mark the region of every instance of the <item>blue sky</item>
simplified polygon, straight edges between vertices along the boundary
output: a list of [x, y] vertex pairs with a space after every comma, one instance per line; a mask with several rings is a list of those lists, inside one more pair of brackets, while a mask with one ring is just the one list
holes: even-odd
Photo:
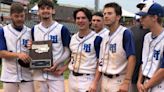
[[[139, 0], [99, 0], [99, 9], [102, 9], [105, 4], [111, 2], [116, 2], [120, 5], [126, 10], [134, 13], [138, 12], [138, 9], [136, 7], [137, 3], [141, 1]], [[68, 6], [72, 5], [78, 7], [86, 7], [94, 9], [94, 0], [58, 0], [58, 3], [62, 5], [70, 5]], [[162, 5], [163, 7], [164, 5], [164, 0], [153, 0], [156, 2]]]

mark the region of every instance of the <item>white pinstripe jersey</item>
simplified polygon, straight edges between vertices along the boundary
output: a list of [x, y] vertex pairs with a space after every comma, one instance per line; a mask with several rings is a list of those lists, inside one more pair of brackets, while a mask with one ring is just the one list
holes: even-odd
[[107, 36], [108, 34], [109, 36], [109, 30], [107, 28], [103, 28], [100, 32], [96, 33], [99, 34], [97, 35], [103, 38]]
[[[3, 27], [4, 32], [4, 36], [6, 41], [7, 50], [13, 52], [23, 52], [27, 53], [28, 51], [26, 47], [24, 46], [27, 45], [28, 40], [32, 39], [31, 38], [31, 33], [30, 29], [25, 26], [23, 28], [21, 32], [19, 32], [15, 29], [13, 28], [11, 24], [8, 25]], [[3, 59], [2, 66], [1, 81], [10, 82], [20, 82], [21, 80], [30, 81], [32, 80], [32, 76], [31, 72], [28, 68], [24, 68], [19, 65], [17, 61], [16, 63], [16, 59]]]
[[143, 75], [151, 78], [154, 74], [160, 67], [161, 63], [161, 58], [163, 58], [162, 55], [163, 57], [164, 45], [164, 30], [159, 36], [153, 39], [152, 36], [152, 32], [150, 32], [145, 35], [143, 47], [142, 58], [143, 65], [142, 63], [142, 69]]
[[[62, 41], [61, 34], [61, 30], [63, 26], [64, 25], [59, 24], [58, 22], [54, 22], [49, 28], [46, 28], [42, 26], [42, 22], [39, 24], [34, 26], [34, 40], [36, 41], [51, 40], [52, 40], [53, 44], [53, 63], [55, 63], [62, 55], [64, 51]], [[52, 73], [48, 72], [44, 72], [41, 70], [34, 70], [34, 80], [36, 80], [45, 81], [46, 79], [55, 80], [62, 79], [63, 81], [63, 77], [62, 76], [58, 77], [55, 77]]]
[[69, 64], [69, 68], [72, 72], [73, 71], [80, 73], [85, 73], [94, 74], [96, 70], [96, 63], [97, 65], [96, 59], [97, 61], [96, 52], [94, 46], [94, 41], [97, 35], [95, 32], [91, 31], [88, 35], [82, 38], [79, 38], [79, 33], [74, 34], [71, 39], [70, 45], [70, 49], [72, 53], [71, 56], [71, 62]]
[[123, 47], [123, 35], [124, 31], [128, 28], [122, 27], [124, 26], [119, 26], [117, 30], [110, 36], [105, 37], [102, 42], [100, 49], [99, 67], [99, 71], [107, 74], [116, 74], [125, 73], [125, 70], [127, 65], [127, 61], [126, 54]]

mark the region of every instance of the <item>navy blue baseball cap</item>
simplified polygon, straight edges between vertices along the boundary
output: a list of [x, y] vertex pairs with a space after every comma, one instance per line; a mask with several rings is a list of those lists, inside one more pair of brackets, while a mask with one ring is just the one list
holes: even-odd
[[143, 8], [140, 12], [139, 12], [135, 14], [141, 16], [152, 15], [156, 15], [160, 17], [164, 17], [164, 10], [162, 6], [160, 4], [156, 3], [148, 3], [146, 4], [145, 4]]

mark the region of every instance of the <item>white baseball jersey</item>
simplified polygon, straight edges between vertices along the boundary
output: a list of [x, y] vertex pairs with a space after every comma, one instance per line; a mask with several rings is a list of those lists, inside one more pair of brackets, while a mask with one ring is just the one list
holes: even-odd
[[96, 33], [99, 34], [97, 35], [103, 38], [107, 36], [108, 34], [109, 36], [109, 30], [107, 28], [103, 28], [100, 32]]
[[79, 37], [79, 33], [74, 34], [71, 39], [70, 46], [70, 50], [72, 51], [71, 58], [71, 62], [69, 64], [69, 68], [72, 72], [73, 71], [80, 73], [83, 73], [94, 74], [96, 70], [96, 66], [97, 62], [96, 63], [97, 56], [96, 58], [96, 53], [94, 45], [94, 41], [96, 38], [97, 34], [95, 32], [91, 31], [88, 35], [82, 38]]
[[[33, 35], [34, 41], [40, 41], [47, 40], [51, 40], [53, 44], [52, 43], [53, 49], [53, 63], [57, 62], [57, 61], [62, 55], [64, 51], [64, 48], [63, 43], [64, 45], [62, 38], [62, 30], [63, 26], [64, 25], [59, 24], [58, 22], [54, 22], [49, 28], [46, 28], [42, 26], [42, 21], [41, 23], [35, 26], [34, 25], [33, 31]], [[34, 70], [34, 80], [45, 81], [46, 79], [55, 80], [64, 80], [63, 76], [57, 77], [56, 77], [50, 72], [44, 72], [41, 70]], [[67, 38], [66, 36], [64, 40], [67, 40]], [[65, 34], [66, 32], [67, 31], [63, 31]]]
[[142, 56], [142, 60], [143, 64], [142, 65], [142, 69], [143, 75], [148, 77], [151, 78], [157, 70], [161, 67], [162, 61], [161, 59], [163, 58], [164, 46], [164, 30], [160, 35], [153, 39], [152, 36], [152, 32], [149, 32], [149, 33], [145, 35], [143, 49]]
[[[23, 52], [27, 53], [28, 51], [28, 49], [26, 48], [28, 40], [32, 39], [31, 38], [31, 31], [28, 27], [24, 26], [22, 30], [20, 31], [22, 32], [20, 32], [13, 28], [11, 24], [8, 25], [3, 27], [4, 32], [3, 30], [4, 35], [3, 35], [5, 40], [5, 44], [1, 44], [2, 47], [2, 45], [6, 46], [6, 48], [7, 51], [14, 52]], [[16, 59], [3, 59], [2, 66], [1, 81], [8, 82], [21, 82], [23, 80], [27, 81], [31, 81], [32, 79], [32, 75], [30, 70], [28, 69], [30, 68], [24, 68], [19, 65]], [[1, 49], [1, 50], [5, 50], [5, 49]], [[2, 43], [2, 38], [1, 41]]]
[[[130, 32], [124, 27], [120, 25], [116, 31], [111, 35], [109, 37], [109, 35], [103, 39], [103, 41], [101, 45], [100, 51], [99, 66], [99, 71], [104, 73], [107, 74], [124, 74], [126, 72], [127, 62], [128, 64], [127, 59], [127, 57], [133, 54], [134, 56], [134, 50], [135, 48], [133, 47], [134, 45]], [[128, 47], [129, 48], [129, 52], [128, 49], [124, 49]], [[124, 34], [126, 36], [124, 37]], [[127, 39], [123, 39], [125, 38], [126, 38]], [[128, 39], [128, 43], [127, 41]], [[125, 44], [125, 48], [124, 46]]]

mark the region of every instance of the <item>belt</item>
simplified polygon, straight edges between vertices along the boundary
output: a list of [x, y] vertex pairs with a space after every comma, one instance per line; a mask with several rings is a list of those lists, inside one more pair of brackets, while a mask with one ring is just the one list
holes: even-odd
[[81, 76], [85, 75], [89, 75], [91, 74], [87, 74], [79, 73], [72, 71], [72, 74], [75, 76]]
[[[22, 83], [27, 82], [33, 82], [33, 80], [29, 81], [21, 80], [21, 83], [24, 82]], [[6, 83], [18, 83], [16, 82], [3, 82]]]
[[113, 78], [118, 77], [121, 75], [117, 74], [114, 75], [110, 74], [105, 74], [103, 75], [109, 78]]
[[147, 79], [150, 80], [151, 78], [147, 76], [142, 76], [145, 78], [143, 79]]

